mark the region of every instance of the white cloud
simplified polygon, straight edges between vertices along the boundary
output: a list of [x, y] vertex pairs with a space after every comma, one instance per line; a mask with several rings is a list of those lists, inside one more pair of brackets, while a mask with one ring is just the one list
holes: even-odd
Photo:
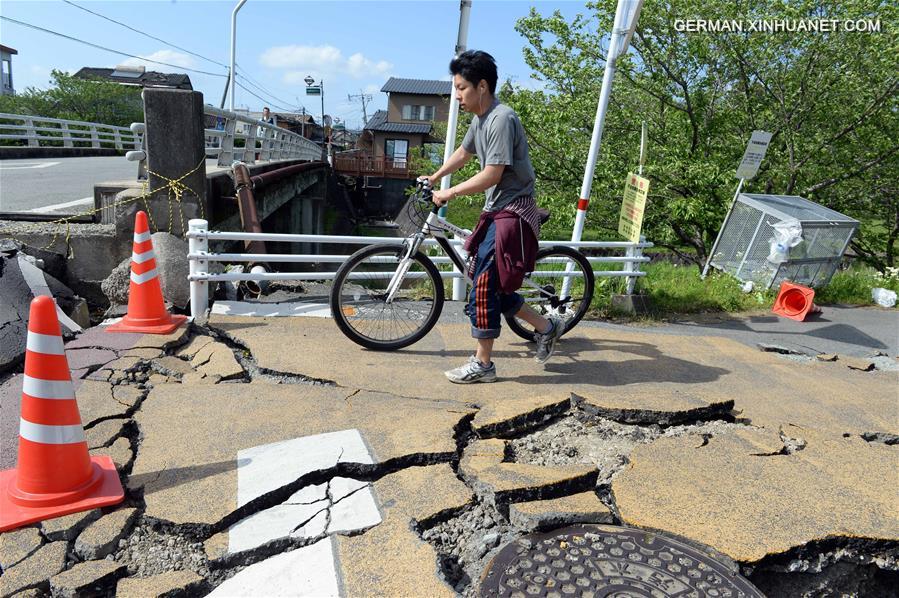
[[346, 75], [356, 79], [374, 76], [384, 77], [393, 70], [393, 64], [385, 60], [373, 60], [360, 53], [355, 53], [345, 58], [340, 49], [330, 45], [320, 46], [310, 46], [290, 45], [268, 48], [260, 57], [260, 62], [263, 66], [275, 69], [287, 69], [282, 78], [286, 84], [300, 84], [308, 74], [317, 79]]
[[160, 67], [166, 68], [155, 62], [149, 62], [150, 60], [169, 64], [185, 68], [196, 68], [196, 62], [192, 56], [171, 50], [164, 49], [138, 58], [130, 58], [120, 64], [131, 66], [144, 66], [152, 70], [159, 70]]
[[372, 84], [368, 84], [364, 89], [364, 93], [368, 94], [372, 94], [379, 93], [383, 85]]

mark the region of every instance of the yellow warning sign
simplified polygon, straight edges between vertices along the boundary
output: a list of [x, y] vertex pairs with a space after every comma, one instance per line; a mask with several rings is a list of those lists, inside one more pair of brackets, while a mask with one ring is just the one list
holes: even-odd
[[649, 187], [649, 180], [633, 173], [629, 173], [625, 186], [623, 200], [620, 215], [618, 232], [631, 242], [639, 242], [645, 205]]

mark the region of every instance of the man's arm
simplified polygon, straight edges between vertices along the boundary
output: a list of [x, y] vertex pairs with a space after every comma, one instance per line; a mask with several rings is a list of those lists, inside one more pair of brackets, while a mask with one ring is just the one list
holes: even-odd
[[434, 173], [427, 177], [430, 181], [432, 186], [436, 185], [441, 178], [457, 171], [464, 166], [473, 155], [465, 150], [460, 145], [453, 153], [447, 161]]
[[486, 167], [476, 175], [466, 181], [452, 187], [446, 190], [435, 190], [433, 193], [433, 201], [438, 204], [443, 204], [455, 198], [460, 195], [470, 195], [478, 193], [487, 189], [499, 183], [506, 165], [496, 165], [492, 164], [484, 166]]

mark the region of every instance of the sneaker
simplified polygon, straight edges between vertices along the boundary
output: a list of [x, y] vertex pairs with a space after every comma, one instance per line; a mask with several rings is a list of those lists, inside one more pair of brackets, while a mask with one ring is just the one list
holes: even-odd
[[548, 316], [552, 327], [547, 333], [535, 333], [535, 340], [537, 344], [535, 359], [537, 363], [545, 363], [553, 355], [557, 341], [565, 331], [565, 324], [561, 317], [554, 315]]
[[484, 367], [479, 361], [476, 356], [471, 356], [467, 364], [445, 372], [446, 377], [453, 383], [466, 384], [481, 382], [493, 382], [497, 380], [495, 364], [492, 361], [488, 367]]

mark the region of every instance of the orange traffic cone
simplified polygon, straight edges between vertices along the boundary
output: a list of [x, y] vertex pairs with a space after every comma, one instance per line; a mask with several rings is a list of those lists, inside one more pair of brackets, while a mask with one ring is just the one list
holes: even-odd
[[820, 313], [822, 310], [813, 303], [815, 292], [813, 289], [787, 281], [783, 281], [777, 298], [773, 306], [772, 311], [778, 315], [800, 321], [804, 321], [808, 314], [813, 313]]
[[107, 332], [133, 332], [155, 334], [169, 334], [187, 320], [186, 316], [169, 314], [165, 308], [161, 287], [157, 271], [155, 255], [148, 223], [147, 213], [139, 210], [136, 214], [131, 267], [128, 308], [127, 314], [121, 321], [106, 328]]
[[109, 456], [90, 457], [65, 354], [54, 300], [46, 295], [32, 300], [29, 317], [22, 397], [17, 468], [0, 472], [0, 533], [29, 523], [118, 503], [123, 500], [124, 494], [114, 463]]

